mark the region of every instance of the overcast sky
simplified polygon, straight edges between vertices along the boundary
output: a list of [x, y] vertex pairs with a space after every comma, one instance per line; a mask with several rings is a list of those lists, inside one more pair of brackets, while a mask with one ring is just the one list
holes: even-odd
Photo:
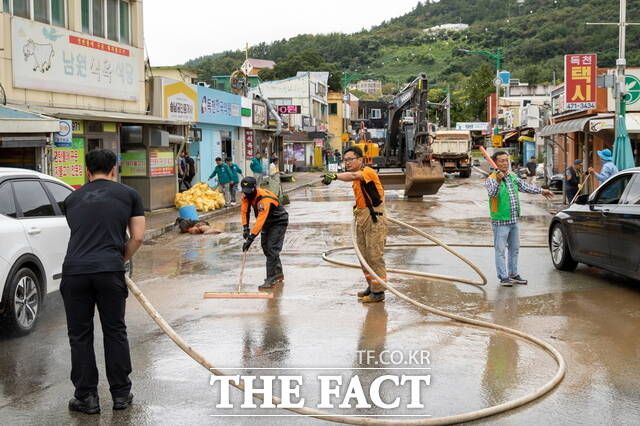
[[152, 66], [176, 65], [197, 57], [226, 50], [244, 49], [245, 43], [250, 45], [292, 37], [299, 34], [315, 34], [335, 32], [353, 33], [380, 23], [385, 20], [405, 14], [414, 8], [418, 0], [395, 0], [378, 2], [370, 0], [322, 0], [316, 1], [294, 0], [184, 0], [177, 2], [173, 0], [150, 0], [144, 2], [145, 41]]

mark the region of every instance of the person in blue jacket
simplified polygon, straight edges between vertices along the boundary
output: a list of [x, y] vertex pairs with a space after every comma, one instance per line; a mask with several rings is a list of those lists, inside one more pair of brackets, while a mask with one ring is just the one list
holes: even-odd
[[606, 181], [610, 177], [618, 173], [619, 171], [617, 167], [613, 162], [612, 156], [612, 152], [608, 149], [606, 149], [597, 151], [598, 156], [602, 159], [602, 166], [600, 174], [596, 172], [591, 166], [588, 170], [590, 173], [594, 174], [597, 179], [602, 183]]

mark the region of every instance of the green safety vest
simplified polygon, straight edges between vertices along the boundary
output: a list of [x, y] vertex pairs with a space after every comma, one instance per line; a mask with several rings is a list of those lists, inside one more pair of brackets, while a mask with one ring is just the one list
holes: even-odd
[[[507, 179], [503, 179], [499, 186], [497, 196], [493, 198], [489, 197], [489, 206], [491, 219], [497, 221], [504, 221], [512, 219], [511, 207], [509, 197], [509, 191], [507, 185], [512, 185], [514, 191], [516, 196], [517, 204], [517, 209], [518, 209], [516, 217], [520, 217], [520, 208], [519, 193], [517, 185], [518, 177], [513, 174], [509, 174]], [[495, 179], [495, 172], [488, 177]]]

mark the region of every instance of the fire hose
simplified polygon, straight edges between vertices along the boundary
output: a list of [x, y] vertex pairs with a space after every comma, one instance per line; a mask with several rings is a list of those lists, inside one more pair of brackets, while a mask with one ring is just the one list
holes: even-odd
[[[366, 261], [357, 245], [357, 227], [355, 220], [352, 225], [352, 236], [353, 246], [333, 249], [322, 255], [323, 260], [337, 265], [361, 269], [360, 265], [340, 261], [327, 257], [332, 253], [353, 248], [362, 266], [391, 293], [410, 304], [431, 313], [445, 317], [461, 323], [502, 332], [529, 342], [540, 347], [552, 356], [557, 364], [557, 370], [553, 378], [530, 394], [496, 405], [474, 411], [435, 418], [431, 417], [412, 419], [384, 419], [361, 416], [346, 416], [306, 407], [284, 409], [298, 414], [334, 422], [358, 425], [380, 424], [391, 425], [441, 425], [466, 422], [498, 414], [524, 405], [541, 397], [553, 389], [561, 382], [566, 370], [566, 364], [561, 354], [551, 345], [531, 335], [514, 329], [480, 320], [449, 313], [423, 304], [405, 295], [388, 282], [380, 278]], [[226, 375], [192, 347], [173, 329], [153, 306], [138, 287], [130, 278], [126, 277], [127, 286], [148, 314], [169, 338], [188, 355], [212, 374], [219, 376]], [[423, 277], [443, 281], [463, 283], [478, 286], [485, 285], [487, 281], [486, 276], [471, 261], [455, 251], [450, 246], [414, 227], [398, 220], [387, 217], [388, 221], [410, 230], [430, 241], [434, 244], [406, 244], [410, 246], [440, 246], [470, 266], [481, 277], [479, 282], [456, 277], [395, 269], [388, 269], [389, 272]], [[229, 382], [239, 390], [245, 390], [242, 382], [237, 383]], [[282, 402], [278, 396], [272, 396], [272, 403], [277, 405]], [[264, 400], [260, 396], [254, 395], [258, 400]], [[403, 246], [401, 243], [392, 246]]]

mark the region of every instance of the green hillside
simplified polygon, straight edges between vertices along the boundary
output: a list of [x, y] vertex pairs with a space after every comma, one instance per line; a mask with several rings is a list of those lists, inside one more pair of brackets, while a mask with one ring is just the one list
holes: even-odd
[[[309, 65], [319, 65], [339, 77], [340, 71], [365, 73], [385, 81], [389, 90], [412, 78], [419, 72], [427, 72], [434, 87], [444, 87], [448, 84], [455, 91], [467, 91], [472, 73], [486, 75], [487, 69], [480, 69], [480, 64], [487, 63], [492, 71], [495, 64], [479, 55], [462, 53], [457, 49], [492, 50], [498, 47], [503, 48], [506, 58], [502, 68], [512, 72], [512, 77], [531, 83], [551, 82], [555, 73], [557, 79], [562, 80], [564, 54], [572, 53], [598, 53], [600, 66], [614, 66], [617, 55], [617, 26], [587, 26], [585, 22], [613, 22], [618, 20], [618, 2], [611, 0], [462, 0], [442, 0], [438, 2], [418, 2], [415, 8], [407, 14], [382, 23], [370, 29], [351, 34], [302, 35], [268, 44], [263, 43], [251, 48], [251, 57], [271, 59], [279, 64], [276, 70], [265, 74], [266, 79], [287, 77]], [[201, 78], [205, 80], [212, 75], [228, 74], [239, 66], [244, 58], [244, 51], [237, 50], [197, 58], [186, 63], [197, 68]], [[640, 27], [629, 27], [627, 33], [627, 62], [629, 66], [640, 65]], [[428, 33], [423, 30], [439, 24], [463, 23], [469, 25], [467, 31]], [[640, 22], [640, 0], [628, 0], [628, 22]], [[339, 78], [334, 78], [332, 87], [339, 90]], [[471, 111], [459, 112], [470, 120]]]

